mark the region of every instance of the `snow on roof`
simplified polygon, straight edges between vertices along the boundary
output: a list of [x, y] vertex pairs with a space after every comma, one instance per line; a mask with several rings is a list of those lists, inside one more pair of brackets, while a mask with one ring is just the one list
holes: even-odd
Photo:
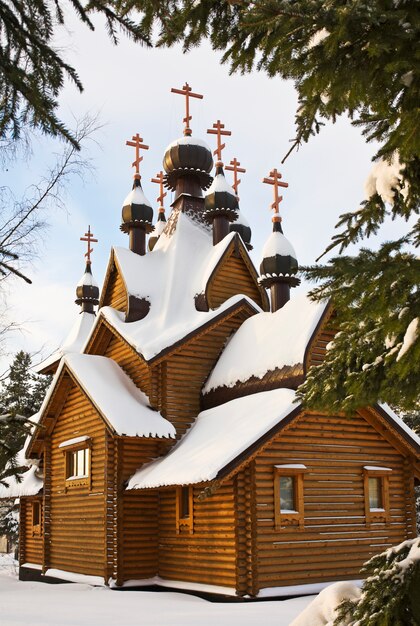
[[197, 311], [195, 305], [195, 296], [204, 291], [209, 277], [236, 234], [232, 232], [214, 247], [210, 231], [183, 214], [179, 213], [175, 231], [170, 234], [163, 231], [152, 252], [142, 256], [124, 248], [114, 248], [114, 255], [120, 269], [129, 294], [150, 301], [150, 310], [146, 317], [138, 321], [126, 323], [123, 314], [109, 307], [104, 307], [99, 311], [121, 335], [140, 353], [148, 360], [243, 299], [248, 300], [257, 311], [262, 310], [255, 302], [243, 295], [239, 294], [229, 299], [216, 310], [207, 312]]
[[280, 231], [275, 231], [270, 234], [263, 248], [262, 253], [262, 259], [273, 257], [277, 255], [284, 256], [290, 256], [296, 259], [297, 258], [296, 253], [292, 245], [286, 237]]
[[98, 285], [93, 276], [91, 272], [85, 272], [82, 276], [77, 285], [77, 287], [82, 286], [91, 286], [98, 287]]
[[139, 205], [146, 205], [152, 207], [151, 203], [149, 201], [146, 197], [141, 187], [139, 186], [135, 186], [126, 197], [122, 206], [126, 206], [134, 204]]
[[180, 145], [195, 145], [200, 146], [206, 148], [211, 153], [210, 147], [202, 140], [191, 136], [184, 136], [177, 139], [170, 143], [166, 148], [165, 153], [173, 147]]
[[21, 475], [22, 480], [20, 482], [13, 476], [7, 478], [3, 481], [9, 486], [1, 485], [0, 483], [0, 498], [16, 498], [24, 496], [36, 495], [43, 486], [43, 480], [36, 475], [37, 469], [37, 465], [33, 464], [24, 474]]
[[201, 412], [190, 429], [166, 456], [150, 463], [139, 470], [132, 476], [128, 484], [128, 489], [154, 488], [167, 485], [183, 485], [203, 482], [215, 479], [217, 473], [288, 415], [296, 408], [294, 391], [287, 389], [276, 389], [236, 399], [214, 408]]
[[384, 403], [379, 403], [378, 405], [391, 419], [401, 430], [403, 430], [408, 437], [416, 446], [420, 448], [420, 437], [399, 417], [391, 408], [388, 404]]
[[61, 373], [66, 365], [70, 371], [104, 418], [117, 434], [128, 436], [157, 437], [175, 437], [176, 431], [172, 424], [162, 417], [160, 413], [151, 409], [148, 398], [113, 360], [103, 356], [80, 354], [72, 354], [64, 357], [61, 362], [51, 386], [45, 398], [40, 412], [43, 413], [48, 404]]
[[280, 309], [274, 313], [261, 312], [245, 321], [228, 343], [223, 352], [203, 389], [204, 394], [220, 386], [232, 387], [238, 382], [243, 382], [252, 377], [261, 378], [269, 371], [286, 366], [290, 366], [303, 363], [306, 347], [327, 305], [312, 302], [306, 295], [300, 295], [292, 298]]
[[223, 173], [218, 173], [214, 178], [211, 185], [207, 191], [205, 195], [210, 195], [216, 192], [225, 192], [233, 196], [236, 196], [234, 189], [230, 186], [225, 177]]
[[49, 367], [61, 359], [64, 355], [72, 353], [80, 353], [84, 347], [94, 324], [95, 318], [94, 313], [80, 312], [77, 317], [74, 324], [66, 338], [63, 342], [58, 350], [54, 352], [35, 367], [34, 366], [34, 371], [39, 372]]

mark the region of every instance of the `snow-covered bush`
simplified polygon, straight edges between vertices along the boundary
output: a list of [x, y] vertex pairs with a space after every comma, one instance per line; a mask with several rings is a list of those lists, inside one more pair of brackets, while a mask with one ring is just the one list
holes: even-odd
[[293, 620], [289, 626], [333, 626], [337, 613], [337, 607], [340, 606], [343, 600], [356, 602], [361, 593], [360, 588], [351, 582], [338, 582], [330, 585], [321, 591], [316, 597], [304, 610], [298, 617]]
[[337, 616], [334, 622], [334, 626], [420, 626], [420, 537], [413, 540], [406, 541], [395, 547], [391, 548], [369, 560], [363, 567], [362, 572], [369, 574], [363, 585], [362, 592], [359, 598], [344, 600], [337, 610]]

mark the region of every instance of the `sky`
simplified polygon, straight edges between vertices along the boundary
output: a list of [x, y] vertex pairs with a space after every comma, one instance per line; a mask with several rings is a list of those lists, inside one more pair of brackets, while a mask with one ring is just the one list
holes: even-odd
[[[86, 114], [98, 115], [100, 127], [82, 155], [91, 161], [95, 172], [85, 171], [84, 181], [75, 175], [66, 185], [64, 207], [50, 207], [45, 217], [49, 225], [40, 241], [37, 256], [27, 269], [32, 285], [10, 278], [6, 295], [9, 319], [19, 324], [21, 329], [9, 335], [0, 360], [0, 372], [4, 371], [16, 351], [22, 349], [35, 353], [32, 361], [37, 362], [57, 348], [68, 332], [79, 311], [74, 302], [76, 285], [84, 269], [85, 244], [79, 241], [89, 225], [99, 241], [94, 248], [92, 269], [97, 281], [102, 284], [111, 246], [128, 246], [128, 237], [119, 231], [122, 204], [132, 185], [132, 151], [124, 142], [138, 132], [150, 147], [141, 165], [142, 183], [145, 194], [157, 209], [158, 186], [149, 182], [162, 168], [162, 158], [167, 145], [183, 134], [184, 98], [170, 93], [171, 87], [181, 88], [186, 81], [205, 98], [191, 103], [193, 136], [203, 139], [214, 149], [215, 138], [205, 132], [219, 118], [231, 132], [223, 156], [226, 164], [235, 156], [246, 169], [239, 190], [241, 210], [252, 226], [253, 259], [258, 268], [262, 246], [271, 231], [272, 186], [262, 184], [262, 178], [276, 167], [290, 185], [284, 192], [280, 210], [285, 234], [294, 246], [300, 265], [312, 264], [329, 243], [339, 214], [357, 209], [363, 197], [363, 185], [370, 169], [375, 147], [367, 144], [346, 117], [330, 124], [281, 164], [293, 138], [297, 97], [292, 83], [255, 72], [248, 75], [229, 75], [229, 67], [220, 63], [220, 54], [213, 52], [207, 43], [185, 55], [179, 47], [168, 49], [148, 49], [121, 36], [119, 46], [114, 46], [107, 37], [103, 23], [98, 18], [94, 34], [70, 15], [66, 28], [59, 32], [56, 43], [65, 57], [76, 69], [85, 88], [81, 95], [71, 83], [66, 85], [60, 96], [60, 116], [70, 127]], [[64, 146], [57, 140], [35, 139], [31, 160], [17, 162], [1, 175], [17, 196], [38, 180]], [[393, 237], [404, 227], [393, 223], [382, 230], [381, 239]], [[171, 199], [169, 191], [166, 200], [167, 215]], [[309, 289], [304, 283], [299, 289]]]

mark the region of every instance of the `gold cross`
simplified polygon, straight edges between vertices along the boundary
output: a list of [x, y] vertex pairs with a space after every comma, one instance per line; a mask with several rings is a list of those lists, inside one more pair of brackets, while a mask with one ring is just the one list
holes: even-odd
[[187, 136], [191, 136], [192, 132], [191, 128], [189, 127], [189, 123], [193, 117], [190, 115], [189, 104], [189, 98], [194, 98], [203, 99], [203, 95], [192, 92], [192, 88], [186, 82], [182, 89], [171, 88], [171, 92], [177, 94], [184, 95], [186, 100], [186, 116], [182, 119], [185, 124], [184, 135]]
[[156, 199], [162, 209], [163, 209], [163, 203], [164, 199], [168, 192], [164, 192], [164, 175], [162, 171], [160, 171], [157, 175], [156, 173], [156, 178], [152, 178], [151, 181], [160, 185], [160, 191], [159, 195]]
[[279, 213], [279, 207], [280, 203], [283, 199], [283, 197], [279, 195], [279, 187], [288, 188], [288, 183], [281, 181], [282, 175], [276, 170], [278, 169], [274, 169], [269, 173], [269, 177], [264, 178], [262, 182], [269, 184], [274, 185], [274, 201], [271, 206], [275, 213]]
[[132, 137], [132, 141], [127, 140], [126, 145], [130, 146], [135, 148], [135, 159], [131, 166], [135, 168], [135, 174], [140, 176], [139, 172], [139, 168], [140, 162], [144, 159], [140, 155], [140, 149], [148, 150], [149, 146], [142, 144], [143, 140], [138, 133]]
[[81, 241], [86, 241], [87, 243], [87, 253], [86, 251], [85, 256], [87, 259], [87, 263], [90, 264], [91, 260], [90, 256], [93, 251], [93, 248], [89, 247], [91, 243], [98, 242], [98, 240], [94, 238], [93, 234], [90, 229], [90, 224], [88, 227], [88, 231], [89, 232], [85, 233], [85, 236], [80, 238]]
[[217, 122], [213, 124], [213, 128], [207, 130], [207, 134], [213, 134], [217, 135], [217, 147], [213, 154], [217, 155], [218, 161], [215, 165], [223, 165], [222, 160], [222, 151], [225, 147], [225, 143], [221, 144], [221, 136], [230, 136], [232, 131], [223, 130], [226, 126], [219, 121], [221, 120], [217, 120]]
[[235, 158], [231, 160], [230, 164], [225, 167], [226, 170], [233, 171], [234, 175], [234, 180], [233, 185], [232, 185], [235, 191], [236, 196], [238, 197], [238, 187], [242, 180], [237, 177], [238, 173], [245, 173], [247, 169], [243, 168], [240, 168], [240, 162]]

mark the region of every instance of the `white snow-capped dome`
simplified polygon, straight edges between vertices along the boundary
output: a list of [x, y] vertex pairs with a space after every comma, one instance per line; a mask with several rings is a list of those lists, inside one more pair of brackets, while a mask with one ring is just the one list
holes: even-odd
[[241, 210], [239, 209], [237, 210], [238, 216], [236, 220], [235, 220], [234, 224], [239, 224], [248, 228], [250, 228], [250, 225], [248, 221]]
[[214, 178], [211, 185], [205, 195], [210, 195], [214, 193], [220, 193], [224, 192], [236, 197], [233, 189], [228, 183], [223, 173], [218, 173]]
[[154, 229], [153, 234], [154, 237], [158, 237], [161, 235], [165, 228], [167, 224], [167, 222], [162, 220], [158, 220], [155, 225]]
[[98, 285], [93, 276], [91, 272], [85, 272], [77, 284], [77, 287], [88, 286], [98, 287]]
[[211, 152], [210, 148], [203, 140], [190, 136], [185, 136], [175, 140], [168, 145], [165, 151], [165, 153], [175, 146], [182, 145], [194, 145], [202, 147], [206, 149]]
[[141, 187], [142, 186], [135, 186], [130, 192], [127, 196], [124, 201], [123, 206], [134, 205], [132, 204], [139, 205], [144, 205], [148, 206], [152, 209], [152, 205], [146, 197]]
[[270, 235], [265, 244], [262, 251], [262, 258], [265, 259], [276, 256], [276, 255], [283, 256], [290, 256], [295, 259], [297, 258], [296, 253], [292, 245], [288, 239], [282, 233], [278, 231], [273, 231]]

